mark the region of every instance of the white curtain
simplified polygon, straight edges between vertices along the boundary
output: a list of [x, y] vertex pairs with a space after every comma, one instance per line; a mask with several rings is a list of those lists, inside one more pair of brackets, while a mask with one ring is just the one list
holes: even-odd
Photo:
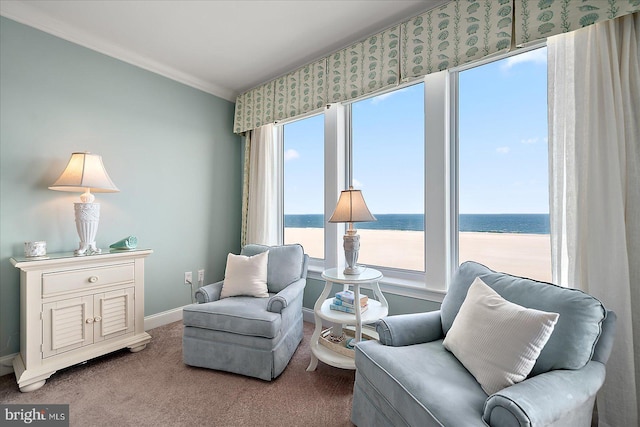
[[246, 146], [248, 160], [245, 164], [244, 212], [242, 245], [251, 243], [269, 245], [281, 244], [279, 234], [279, 214], [280, 216], [278, 189], [278, 152], [274, 135], [274, 127], [271, 123], [247, 133]]
[[554, 282], [565, 286], [576, 287], [600, 299], [607, 309], [615, 311], [618, 317], [617, 330], [612, 353], [607, 365], [607, 378], [597, 400], [600, 427], [638, 426], [638, 399], [640, 391], [640, 247], [640, 12], [617, 19], [603, 22], [577, 31], [548, 38], [550, 160], [551, 178], [551, 227]]

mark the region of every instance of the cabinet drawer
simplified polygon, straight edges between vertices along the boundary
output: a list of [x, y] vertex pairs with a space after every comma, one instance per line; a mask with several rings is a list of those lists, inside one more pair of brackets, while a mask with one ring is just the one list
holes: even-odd
[[72, 270], [63, 272], [51, 273], [44, 273], [42, 279], [43, 295], [80, 290], [84, 288], [131, 282], [134, 282], [134, 263], [129, 263], [92, 268]]

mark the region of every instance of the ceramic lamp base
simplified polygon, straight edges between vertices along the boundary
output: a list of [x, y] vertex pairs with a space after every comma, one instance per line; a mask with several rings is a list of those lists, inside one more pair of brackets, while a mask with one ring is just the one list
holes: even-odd
[[80, 239], [79, 248], [73, 252], [77, 255], [83, 255], [97, 253], [101, 253], [101, 250], [97, 248], [95, 240], [97, 233], [99, 221], [100, 207], [100, 203], [74, 203], [76, 228]]
[[343, 237], [343, 245], [345, 253], [345, 257], [347, 265], [343, 272], [346, 275], [359, 275], [364, 269], [356, 264], [357, 262], [359, 254], [360, 242], [359, 243], [360, 237], [355, 229], [349, 229]]
[[358, 275], [364, 272], [365, 268], [361, 266], [357, 265], [356, 266], [344, 268], [343, 274], [348, 275]]

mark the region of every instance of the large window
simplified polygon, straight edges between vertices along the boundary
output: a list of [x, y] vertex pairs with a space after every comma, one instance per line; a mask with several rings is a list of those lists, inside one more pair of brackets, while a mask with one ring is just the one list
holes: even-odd
[[370, 210], [378, 221], [356, 224], [361, 238], [360, 263], [406, 270], [424, 271], [424, 107], [424, 84], [420, 83], [351, 104], [351, 142], [352, 183], [355, 189], [361, 189]]
[[546, 48], [538, 48], [481, 65], [429, 74], [415, 84], [343, 105], [333, 104], [321, 115], [295, 121], [280, 127], [283, 134], [284, 170], [284, 243], [300, 242], [314, 261], [312, 270], [335, 267], [343, 258], [341, 225], [325, 223], [342, 191], [350, 184], [361, 191], [377, 222], [355, 224], [361, 237], [359, 263], [381, 269], [385, 277], [382, 288], [406, 295], [438, 299], [446, 289], [447, 279], [459, 263], [469, 260], [481, 262], [493, 269], [542, 280], [551, 280], [550, 257], [546, 81]]
[[322, 114], [286, 124], [282, 127], [283, 139], [284, 167], [284, 189], [283, 193], [284, 209], [284, 243], [299, 243], [303, 245], [305, 252], [312, 258], [324, 259], [324, 125], [324, 118]]
[[459, 261], [475, 260], [497, 270], [547, 281], [551, 281], [551, 256], [550, 251], [548, 174], [546, 48], [542, 48], [459, 72], [458, 120], [459, 232]]

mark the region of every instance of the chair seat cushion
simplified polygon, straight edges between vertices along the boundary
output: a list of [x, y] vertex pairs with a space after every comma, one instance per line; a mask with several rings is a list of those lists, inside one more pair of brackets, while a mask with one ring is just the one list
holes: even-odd
[[193, 304], [183, 308], [183, 322], [185, 327], [194, 327], [243, 335], [270, 338], [276, 338], [281, 328], [281, 314], [270, 312], [266, 309], [268, 298], [241, 297], [230, 297], [216, 301], [202, 304]]
[[[443, 347], [441, 339], [427, 343], [400, 347], [383, 346], [376, 341], [366, 341], [358, 343], [356, 353], [356, 367], [358, 374], [375, 390], [401, 415], [407, 425], [428, 425], [483, 426], [482, 419], [483, 406], [487, 396], [474, 378], [454, 356]], [[452, 404], [456, 408], [452, 412]]]

